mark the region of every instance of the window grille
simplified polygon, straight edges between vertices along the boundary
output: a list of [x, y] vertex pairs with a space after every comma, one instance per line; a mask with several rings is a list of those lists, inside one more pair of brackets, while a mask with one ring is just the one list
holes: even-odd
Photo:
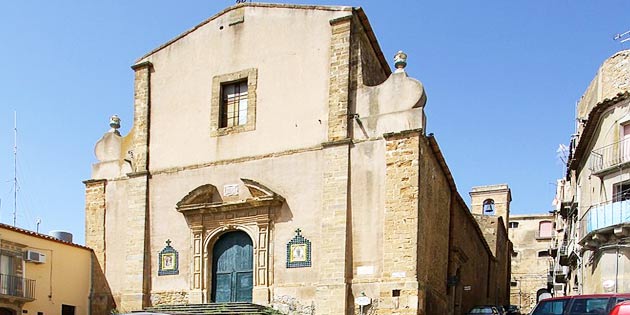
[[221, 89], [221, 113], [220, 128], [232, 127], [247, 124], [248, 96], [248, 88], [247, 81], [239, 81], [230, 83], [222, 84]]

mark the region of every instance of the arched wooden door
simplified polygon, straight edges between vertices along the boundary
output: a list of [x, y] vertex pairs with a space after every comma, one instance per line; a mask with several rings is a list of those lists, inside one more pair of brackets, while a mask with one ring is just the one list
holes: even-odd
[[244, 232], [238, 231], [224, 234], [218, 239], [213, 249], [212, 298], [213, 302], [252, 302], [253, 277], [253, 247], [251, 238]]

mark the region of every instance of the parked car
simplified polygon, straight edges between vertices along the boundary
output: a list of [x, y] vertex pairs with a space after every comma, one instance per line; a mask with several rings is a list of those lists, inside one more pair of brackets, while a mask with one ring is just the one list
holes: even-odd
[[630, 301], [625, 301], [615, 305], [609, 314], [610, 315], [630, 315]]
[[490, 314], [501, 315], [501, 313], [499, 313], [499, 311], [496, 306], [492, 305], [481, 305], [473, 307], [468, 313], [465, 314]]
[[516, 305], [505, 305], [506, 315], [521, 315], [519, 307]]
[[584, 315], [588, 314], [599, 315], [607, 315], [615, 305], [621, 301], [630, 300], [630, 293], [626, 294], [608, 294], [578, 295], [552, 298], [541, 300], [530, 314], [533, 315]]

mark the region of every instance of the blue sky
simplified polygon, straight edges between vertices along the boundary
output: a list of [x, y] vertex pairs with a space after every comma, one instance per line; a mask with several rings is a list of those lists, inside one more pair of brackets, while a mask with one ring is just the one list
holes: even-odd
[[[630, 1], [526, 0], [449, 1], [313, 0], [307, 4], [362, 6], [367, 14], [389, 64], [396, 51], [403, 50], [409, 54], [407, 72], [424, 83], [428, 98], [426, 109], [428, 118], [427, 132], [435, 134], [463, 198], [469, 201], [468, 192], [472, 186], [507, 182], [513, 191], [512, 213], [538, 213], [550, 210], [555, 190], [555, 180], [563, 175], [563, 167], [555, 155], [558, 144], [567, 142], [574, 129], [574, 108], [601, 63], [617, 51], [628, 47], [613, 40], [613, 35], [630, 30], [630, 23], [621, 16], [630, 12]], [[61, 229], [73, 232], [77, 243], [84, 243], [84, 180], [89, 179], [94, 156], [94, 144], [108, 128], [108, 117], [113, 114], [121, 116], [124, 134], [132, 122], [133, 72], [130, 67], [137, 58], [232, 4], [234, 0], [178, 1], [155, 0], [109, 1], [0, 1], [0, 222], [13, 224], [13, 115], [17, 111], [18, 129], [18, 176], [19, 180], [17, 226], [35, 230], [37, 218], [41, 218], [40, 232]]]

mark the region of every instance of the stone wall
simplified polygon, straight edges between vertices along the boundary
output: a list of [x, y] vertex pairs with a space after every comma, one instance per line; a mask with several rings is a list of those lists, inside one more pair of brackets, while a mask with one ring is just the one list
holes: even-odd
[[616, 53], [602, 64], [578, 104], [577, 118], [581, 118], [586, 119], [592, 108], [605, 99], [611, 99], [616, 95], [630, 90], [630, 50], [625, 50]]
[[[451, 191], [447, 178], [440, 165], [437, 156], [432, 150], [426, 137], [421, 137], [420, 146], [420, 188], [418, 196], [422, 218], [419, 222], [418, 229], [420, 234], [418, 240], [424, 244], [419, 245], [418, 274], [426, 289], [426, 314], [447, 314], [448, 310], [447, 289], [447, 283], [449, 255], [445, 249], [449, 247], [449, 229], [450, 219], [449, 210], [451, 206]], [[419, 251], [424, 248], [424, 252]]]
[[348, 119], [351, 83], [350, 78], [351, 65], [350, 61], [351, 55], [351, 41], [352, 15], [330, 21], [332, 30], [330, 52], [329, 102], [328, 115], [328, 141], [336, 141], [348, 138]]
[[167, 305], [188, 304], [189, 302], [189, 296], [188, 298], [189, 293], [186, 291], [162, 291], [160, 292], [151, 292], [150, 298], [152, 306]]
[[424, 285], [418, 282], [418, 266], [420, 253], [424, 253], [424, 244], [418, 241], [418, 227], [421, 226], [418, 210], [419, 180], [420, 139], [421, 135], [419, 131], [411, 131], [393, 134], [386, 134], [386, 156], [385, 211], [383, 233], [383, 269], [378, 314], [424, 314], [423, 306], [425, 298]]
[[110, 315], [112, 310], [116, 308], [115, 302], [113, 298], [112, 293], [103, 270], [95, 253], [93, 251], [92, 256], [92, 291], [90, 301], [90, 315]]
[[126, 240], [128, 244], [125, 249], [125, 273], [123, 282], [124, 290], [122, 294], [119, 309], [123, 311], [140, 310], [149, 305], [148, 286], [148, 275], [151, 271], [149, 254], [147, 250], [149, 240], [147, 236], [149, 229], [147, 224], [149, 175], [148, 171], [149, 159], [149, 149], [150, 101], [150, 73], [152, 68], [150, 62], [145, 62], [132, 67], [135, 71], [134, 114], [134, 125], [132, 149], [132, 168], [134, 172], [129, 174], [128, 185], [129, 192], [127, 202], [127, 234]]
[[86, 187], [85, 198], [86, 235], [85, 236], [86, 246], [92, 248], [97, 259], [103, 270], [105, 270], [105, 264], [106, 260], [105, 253], [105, 222], [106, 200], [105, 196], [107, 180], [89, 180], [84, 182]]
[[[450, 276], [458, 276], [457, 282], [450, 289], [450, 298], [453, 302], [453, 314], [462, 314], [466, 312], [475, 305], [487, 303], [491, 301], [490, 296], [490, 291], [488, 290], [490, 265], [493, 258], [476, 221], [463, 201], [459, 201], [452, 203], [450, 229], [452, 232], [451, 237], [450, 258], [449, 263], [451, 271]], [[470, 290], [464, 290], [464, 286], [470, 286]]]
[[539, 257], [537, 253], [547, 251], [550, 247], [551, 243], [551, 239], [543, 239], [539, 238], [539, 225], [541, 221], [552, 221], [554, 216], [541, 214], [539, 215], [523, 215], [513, 216], [512, 221], [515, 225], [509, 229], [508, 234], [514, 245], [514, 249], [515, 256], [511, 258], [512, 272], [511, 279], [516, 285], [511, 287], [510, 300], [510, 304], [518, 305], [523, 313], [527, 313], [531, 311], [536, 304], [537, 292], [542, 289], [547, 289], [547, 277], [549, 273], [549, 267], [553, 260], [551, 257]]

